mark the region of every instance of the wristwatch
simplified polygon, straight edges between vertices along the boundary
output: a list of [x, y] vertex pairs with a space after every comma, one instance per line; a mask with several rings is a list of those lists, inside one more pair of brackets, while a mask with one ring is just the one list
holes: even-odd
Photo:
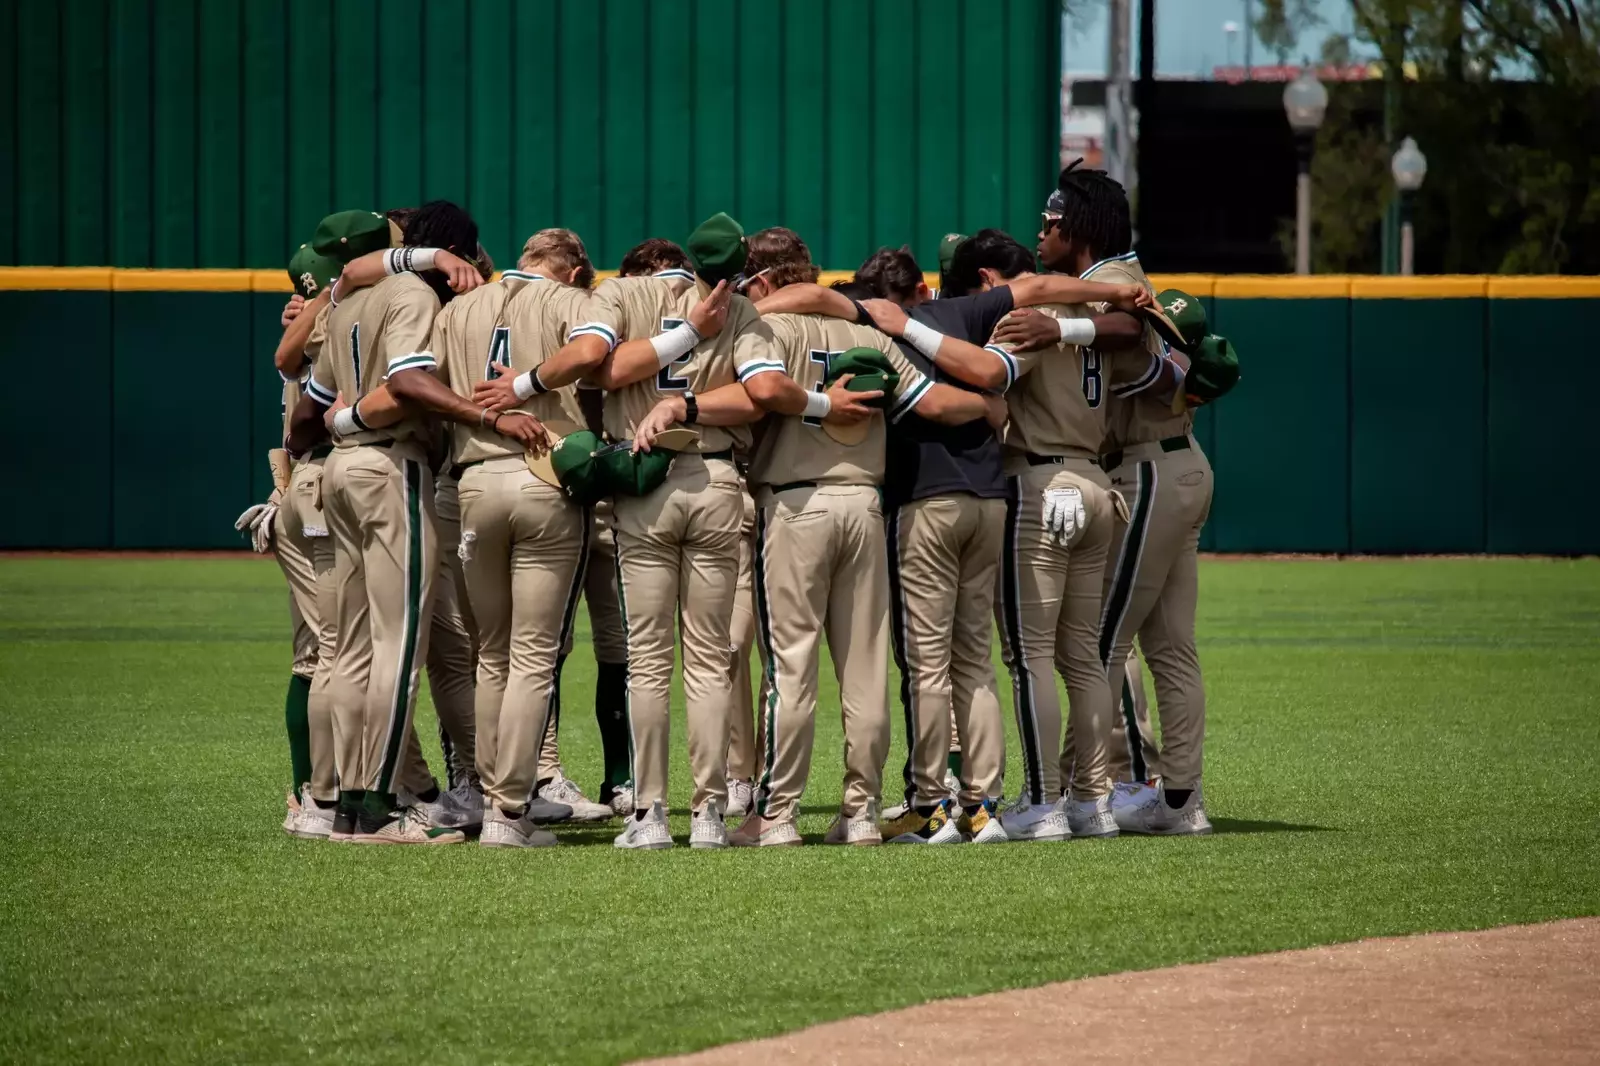
[[699, 406], [694, 393], [686, 389], [683, 394], [686, 409], [686, 413], [682, 421], [684, 425], [693, 425], [698, 422], [699, 414]]

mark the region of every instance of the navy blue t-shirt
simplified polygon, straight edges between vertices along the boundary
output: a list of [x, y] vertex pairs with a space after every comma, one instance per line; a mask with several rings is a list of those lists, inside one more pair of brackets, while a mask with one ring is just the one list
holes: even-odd
[[[981, 498], [1005, 498], [1005, 486], [999, 441], [985, 420], [980, 419], [962, 426], [948, 426], [921, 418], [913, 411], [889, 426], [884, 484], [885, 500], [890, 506], [952, 493], [968, 493]], [[1010, 288], [1001, 286], [973, 296], [928, 301], [910, 310], [910, 317], [948, 335], [984, 346], [1001, 318], [1014, 308]], [[973, 391], [980, 391], [941, 372], [916, 349], [902, 340], [898, 342], [905, 357], [930, 379]]]

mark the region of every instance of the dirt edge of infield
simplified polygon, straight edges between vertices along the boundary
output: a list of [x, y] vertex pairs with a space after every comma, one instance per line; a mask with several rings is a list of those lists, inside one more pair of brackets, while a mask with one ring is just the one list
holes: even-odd
[[1245, 1062], [1593, 1063], [1600, 1060], [1600, 999], [1592, 994], [1600, 975], [1600, 918], [1588, 918], [1486, 930], [1379, 939], [1064, 982], [1035, 988], [927, 1003], [890, 1012], [822, 1024], [779, 1036], [651, 1062], [701, 1066], [754, 1062], [793, 1064], [1060, 1063], [1180, 1061], [1193, 1066]]

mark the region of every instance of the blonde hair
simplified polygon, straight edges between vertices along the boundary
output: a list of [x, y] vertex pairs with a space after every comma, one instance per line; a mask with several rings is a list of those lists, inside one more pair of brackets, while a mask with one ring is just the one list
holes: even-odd
[[542, 263], [566, 276], [577, 269], [572, 285], [587, 290], [593, 285], [594, 270], [582, 241], [574, 231], [561, 228], [551, 228], [538, 231], [526, 241], [518, 262], [519, 270], [529, 270], [535, 263]]

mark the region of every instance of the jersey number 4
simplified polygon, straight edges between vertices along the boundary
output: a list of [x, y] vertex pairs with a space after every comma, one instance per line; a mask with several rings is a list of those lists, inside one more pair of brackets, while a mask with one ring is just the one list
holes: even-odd
[[[680, 357], [659, 370], [656, 385], [659, 392], [683, 392], [689, 390], [690, 384], [689, 379], [673, 375], [673, 371], [687, 366], [693, 357], [693, 351]], [[664, 318], [661, 323], [661, 332], [667, 332], [683, 324], [684, 320], [679, 318]]]
[[[843, 351], [810, 350], [808, 354], [811, 362], [818, 364], [820, 371], [820, 379], [813, 391], [821, 393], [827, 391], [832, 358], [843, 354]], [[803, 417], [802, 420], [805, 425], [813, 427], [820, 427], [823, 421], [819, 418]]]
[[1096, 410], [1100, 405], [1102, 398], [1102, 361], [1099, 353], [1091, 349], [1085, 349], [1082, 354], [1082, 388], [1089, 407]]

